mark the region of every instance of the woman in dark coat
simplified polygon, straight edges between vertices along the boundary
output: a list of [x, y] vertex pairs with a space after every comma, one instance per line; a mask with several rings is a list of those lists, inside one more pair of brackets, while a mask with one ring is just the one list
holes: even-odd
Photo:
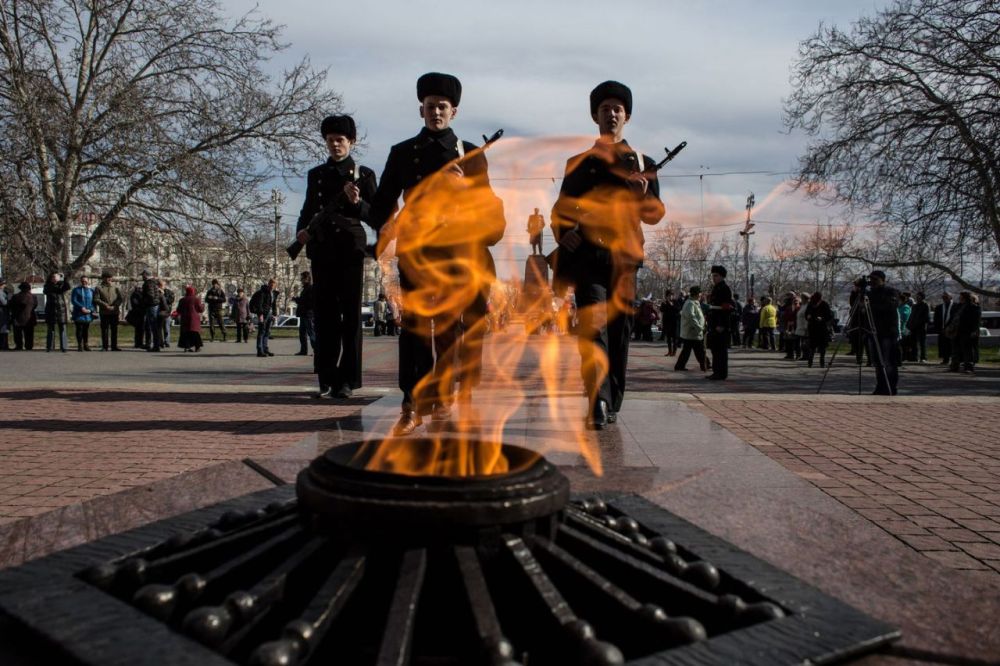
[[37, 306], [37, 297], [31, 293], [30, 283], [24, 282], [19, 285], [19, 293], [11, 298], [11, 307], [15, 346], [15, 350], [32, 350], [34, 341], [34, 328], [37, 322], [36, 310]]
[[201, 319], [200, 315], [205, 309], [204, 305], [195, 293], [194, 287], [189, 285], [185, 289], [185, 296], [181, 298], [177, 305], [177, 309], [181, 324], [181, 331], [178, 344], [185, 352], [200, 351], [203, 345], [201, 334]]
[[68, 340], [66, 328], [69, 319], [67, 305], [65, 299], [65, 294], [71, 287], [64, 279], [62, 273], [52, 272], [42, 289], [45, 297], [45, 312], [47, 329], [46, 350], [51, 352], [54, 348], [54, 336], [58, 330], [60, 348], [62, 352], [67, 352]]
[[827, 302], [823, 300], [821, 292], [815, 292], [810, 298], [806, 309], [805, 316], [807, 324], [807, 334], [809, 341], [808, 366], [812, 367], [815, 352], [819, 352], [819, 364], [821, 368], [825, 366], [825, 355], [830, 335], [830, 328], [833, 317], [832, 310]]

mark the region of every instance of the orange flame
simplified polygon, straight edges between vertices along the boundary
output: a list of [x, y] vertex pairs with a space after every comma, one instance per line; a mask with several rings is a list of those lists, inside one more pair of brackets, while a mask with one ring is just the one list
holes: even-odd
[[[593, 139], [561, 139], [546, 141], [509, 139], [497, 144], [496, 153], [518, 156], [512, 171], [527, 179], [511, 184], [498, 178], [497, 189], [503, 193], [502, 202], [485, 176], [444, 168], [421, 182], [407, 197], [406, 204], [380, 241], [380, 252], [395, 238], [394, 251], [401, 287], [398, 298], [406, 330], [438, 345], [434, 371], [420, 379], [414, 393], [415, 400], [452, 409], [450, 421], [436, 429], [428, 423], [429, 445], [413, 446], [413, 439], [388, 437], [364, 449], [363, 464], [366, 469], [421, 476], [480, 476], [506, 474], [511, 470], [501, 446], [510, 439], [509, 426], [528, 400], [542, 399], [548, 419], [561, 430], [541, 445], [542, 452], [563, 451], [579, 453], [597, 475], [603, 471], [596, 439], [586, 431], [582, 410], [581, 374], [592, 374], [600, 382], [608, 372], [607, 359], [586, 336], [572, 341], [561, 335], [533, 335], [530, 326], [513, 325], [502, 331], [495, 329], [496, 320], [487, 315], [487, 302], [496, 310], [513, 298], [520, 298], [520, 308], [544, 321], [554, 318], [553, 292], [548, 287], [511, 294], [496, 281], [493, 252], [502, 261], [515, 261], [514, 250], [529, 246], [521, 218], [506, 228], [507, 241], [497, 244], [505, 235], [504, 202], [522, 210], [537, 206], [547, 215], [559, 186], [549, 175], [561, 172], [570, 147], [584, 149]], [[642, 236], [638, 229], [635, 199], [612, 189], [592, 192], [584, 199], [565, 203], [590, 220], [586, 233], [606, 237], [613, 256], [635, 259], [642, 256]], [[578, 312], [585, 329], [606, 319], [630, 314], [635, 290], [629, 275], [603, 305]], [[605, 220], [636, 219], [636, 226], [624, 231]], [[390, 251], [381, 257], [384, 275], [391, 272]], [[464, 168], [479, 156], [471, 152], [457, 163]], [[545, 174], [532, 180], [530, 173]]]

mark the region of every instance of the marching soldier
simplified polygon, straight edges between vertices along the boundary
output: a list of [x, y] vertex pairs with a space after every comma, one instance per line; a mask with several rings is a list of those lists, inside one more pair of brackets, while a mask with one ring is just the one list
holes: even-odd
[[643, 260], [643, 234], [639, 224], [657, 224], [665, 214], [655, 173], [646, 171], [655, 164], [654, 160], [632, 149], [622, 136], [632, 113], [632, 94], [629, 88], [617, 81], [605, 81], [590, 93], [590, 115], [601, 133], [593, 148], [568, 160], [560, 195], [551, 213], [551, 225], [558, 247], [554, 257], [556, 289], [574, 286], [579, 319], [578, 344], [582, 362], [581, 370], [589, 401], [587, 426], [599, 430], [616, 420], [624, 397], [625, 378], [632, 321], [636, 273]]
[[[455, 381], [466, 400], [479, 379], [488, 291], [496, 272], [488, 248], [501, 240], [505, 227], [502, 203], [490, 188], [485, 155], [474, 144], [459, 139], [451, 127], [461, 100], [461, 82], [450, 74], [428, 73], [417, 79], [417, 95], [424, 126], [419, 134], [392, 147], [368, 219], [380, 233], [379, 248], [395, 237], [401, 290], [402, 326], [399, 343], [399, 386], [403, 393], [401, 414], [392, 431], [396, 436], [410, 434], [429, 413], [435, 421], [448, 421]], [[406, 206], [398, 212], [397, 200], [402, 195]]]
[[322, 120], [321, 131], [330, 156], [327, 161], [308, 172], [306, 195], [297, 226], [297, 240], [305, 245], [314, 284], [314, 323], [315, 327], [314, 370], [318, 376], [319, 388], [316, 398], [336, 397], [349, 398], [362, 383], [361, 364], [362, 342], [361, 315], [363, 272], [367, 236], [360, 220], [365, 218], [376, 189], [376, 178], [372, 169], [356, 164], [350, 153], [356, 141], [356, 124], [350, 115], [334, 115]]

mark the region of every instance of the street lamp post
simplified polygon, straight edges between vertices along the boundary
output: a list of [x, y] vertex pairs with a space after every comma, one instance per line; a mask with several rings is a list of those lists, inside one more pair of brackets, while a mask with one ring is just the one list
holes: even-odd
[[274, 238], [273, 253], [272, 276], [277, 277], [278, 241], [279, 228], [281, 216], [280, 213], [280, 206], [283, 202], [283, 196], [279, 190], [273, 189], [271, 195], [271, 201], [273, 205], [274, 215]]
[[749, 250], [750, 244], [750, 236], [756, 232], [752, 231], [755, 224], [751, 222], [751, 212], [755, 202], [755, 197], [752, 192], [747, 198], [746, 207], [746, 215], [745, 228], [738, 233], [743, 237], [744, 243], [744, 276], [745, 280], [744, 284], [746, 289], [745, 300], [747, 300], [754, 294], [750, 282]]

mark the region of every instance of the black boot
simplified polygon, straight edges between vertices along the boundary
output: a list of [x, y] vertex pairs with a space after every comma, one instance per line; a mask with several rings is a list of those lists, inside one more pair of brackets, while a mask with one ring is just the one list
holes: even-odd
[[608, 422], [608, 406], [606, 401], [598, 399], [593, 408], [588, 416], [587, 425], [589, 429], [600, 430], [607, 426]]

